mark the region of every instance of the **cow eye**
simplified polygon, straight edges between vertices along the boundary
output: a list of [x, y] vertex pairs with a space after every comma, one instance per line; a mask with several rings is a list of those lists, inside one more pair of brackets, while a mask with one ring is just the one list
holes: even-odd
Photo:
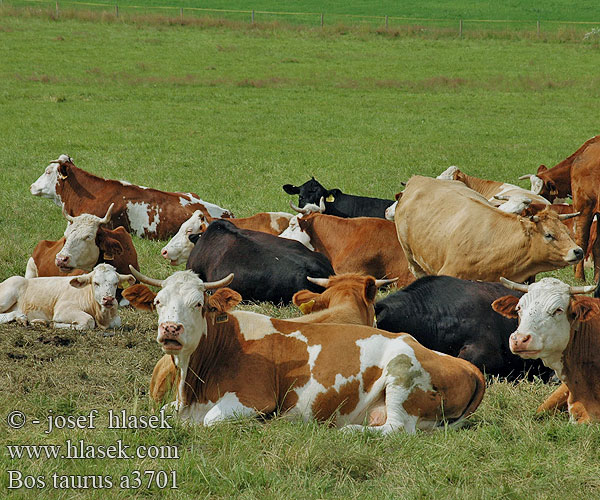
[[563, 310], [562, 308], [558, 308], [550, 315], [555, 316], [558, 314], [560, 314], [564, 311]]
[[157, 299], [155, 299], [154, 303], [155, 307], [158, 307], [160, 305], [160, 301]]
[[547, 233], [543, 236], [548, 240], [551, 241], [556, 240], [556, 238], [553, 234], [549, 233]]
[[202, 308], [203, 306], [203, 302], [198, 302], [196, 306], [198, 308]]
[[190, 234], [192, 233], [192, 229], [190, 228], [189, 227], [186, 231], [186, 234]]

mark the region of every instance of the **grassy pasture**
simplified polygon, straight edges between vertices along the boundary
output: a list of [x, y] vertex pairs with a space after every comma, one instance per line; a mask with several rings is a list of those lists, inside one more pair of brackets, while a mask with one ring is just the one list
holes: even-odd
[[[58, 239], [66, 226], [58, 208], [49, 201], [32, 197], [27, 190], [51, 159], [69, 153], [77, 165], [99, 175], [170, 190], [191, 190], [243, 217], [262, 210], [286, 210], [288, 198], [280, 188], [285, 182], [301, 183], [313, 174], [324, 184], [357, 194], [391, 197], [411, 174], [436, 175], [452, 163], [471, 174], [515, 183], [520, 174], [534, 171], [541, 162], [552, 166], [597, 132], [597, 103], [600, 91], [599, 48], [594, 43], [523, 40], [442, 40], [402, 37], [396, 39], [358, 30], [282, 30], [272, 27], [234, 29], [61, 20], [15, 14], [0, 9], [0, 151], [2, 159], [0, 202], [0, 279], [24, 272], [27, 259], [39, 239]], [[129, 445], [177, 444], [181, 454], [180, 460], [10, 460], [3, 445], [2, 470], [18, 469], [27, 474], [109, 474], [117, 478], [134, 470], [177, 469], [179, 490], [23, 490], [7, 493], [8, 473], [1, 474], [2, 497], [13, 498], [308, 498], [579, 498], [599, 495], [598, 426], [574, 427], [562, 415], [534, 417], [535, 408], [553, 388], [537, 383], [490, 383], [487, 395], [468, 428], [413, 436], [348, 436], [314, 424], [242, 421], [208, 429], [181, 427], [156, 431], [108, 431], [105, 416], [110, 408], [147, 414], [158, 410], [146, 397], [149, 374], [160, 353], [154, 339], [156, 324], [153, 315], [123, 311], [124, 327], [109, 338], [96, 331], [84, 335], [44, 328], [0, 327], [0, 355], [3, 365], [0, 412], [2, 419], [15, 408], [43, 420], [48, 413], [84, 415], [96, 407], [101, 416], [97, 430], [57, 431], [47, 435], [37, 426], [2, 433], [1, 444], [63, 444], [67, 438], [108, 445], [121, 438]], [[163, 278], [173, 271], [158, 255], [163, 243], [135, 240], [143, 272]], [[294, 315], [292, 308], [246, 306], [275, 315]], [[552, 274], [572, 281], [571, 269]]]

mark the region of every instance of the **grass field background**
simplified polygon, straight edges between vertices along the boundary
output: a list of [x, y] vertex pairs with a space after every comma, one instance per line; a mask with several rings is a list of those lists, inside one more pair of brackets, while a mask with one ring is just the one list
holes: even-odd
[[[24, 272], [27, 259], [39, 239], [58, 239], [66, 227], [59, 208], [48, 200], [32, 197], [28, 189], [50, 161], [63, 153], [71, 155], [78, 166], [96, 174], [168, 190], [189, 190], [244, 217], [263, 210], [286, 210], [289, 197], [280, 189], [283, 183], [301, 183], [314, 174], [324, 185], [360, 195], [392, 197], [412, 174], [436, 175], [452, 164], [473, 175], [516, 183], [519, 175], [557, 163], [598, 132], [598, 99], [600, 95], [600, 50], [596, 41], [569, 40], [391, 38], [358, 29], [288, 30], [272, 27], [199, 27], [73, 19], [56, 19], [0, 8], [0, 153], [2, 160], [0, 203], [0, 279]], [[594, 498], [600, 489], [600, 434], [597, 426], [575, 427], [563, 415], [534, 417], [535, 408], [553, 388], [537, 383], [492, 383], [469, 428], [386, 438], [344, 435], [322, 426], [278, 421], [266, 424], [245, 421], [207, 429], [176, 425], [174, 430], [144, 432], [97, 430], [45, 434], [33, 427], [1, 434], [0, 443], [60, 444], [68, 437], [109, 444], [121, 437], [132, 444], [179, 444], [182, 456], [178, 461], [11, 461], [3, 450], [1, 462], [4, 471], [16, 468], [31, 474], [125, 474], [135, 469], [177, 469], [180, 490], [97, 491], [23, 490], [10, 493], [10, 498], [181, 498], [341, 498]], [[112, 408], [148, 413], [157, 409], [146, 396], [150, 372], [161, 351], [154, 341], [156, 321], [153, 315], [124, 311], [124, 328], [108, 338], [96, 331], [85, 335], [42, 328], [0, 327], [0, 354], [3, 364], [0, 416], [16, 408], [41, 418], [49, 413], [85, 414], [95, 407], [103, 413]], [[162, 278], [174, 271], [158, 254], [164, 243], [135, 239], [143, 272]], [[292, 308], [246, 306], [278, 315], [296, 314]], [[572, 282], [571, 269], [552, 274]], [[7, 487], [7, 475], [2, 473], [0, 487]]]

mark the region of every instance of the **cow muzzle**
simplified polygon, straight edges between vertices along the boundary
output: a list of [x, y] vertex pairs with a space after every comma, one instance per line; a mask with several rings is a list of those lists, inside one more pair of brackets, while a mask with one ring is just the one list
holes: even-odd
[[73, 269], [68, 263], [70, 258], [69, 256], [64, 256], [57, 254], [55, 260], [55, 265], [62, 271], [67, 272]]
[[583, 249], [579, 247], [575, 247], [568, 252], [565, 258], [565, 259], [569, 264], [573, 264], [578, 262], [583, 259], [584, 255]]
[[158, 332], [158, 338], [157, 340], [162, 346], [163, 351], [168, 352], [180, 351], [183, 347], [180, 338], [184, 330], [183, 324], [171, 322], [164, 322], [159, 325]]
[[116, 304], [117, 303], [115, 297], [109, 296], [107, 296], [102, 298], [102, 306], [109, 308], [114, 307]]
[[518, 355], [522, 357], [534, 357], [541, 351], [537, 350], [531, 350], [530, 347], [532, 336], [529, 334], [525, 334], [514, 332], [509, 339], [509, 346], [512, 353]]

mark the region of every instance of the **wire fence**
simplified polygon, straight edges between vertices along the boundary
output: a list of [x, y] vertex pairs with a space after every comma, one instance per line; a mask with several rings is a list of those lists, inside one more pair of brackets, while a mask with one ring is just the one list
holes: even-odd
[[366, 25], [372, 27], [390, 29], [394, 27], [408, 25], [441, 28], [455, 30], [461, 36], [465, 30], [481, 29], [488, 30], [504, 30], [508, 29], [534, 31], [539, 35], [543, 31], [554, 31], [567, 28], [582, 30], [590, 30], [600, 25], [600, 21], [517, 20], [459, 19], [393, 16], [383, 15], [332, 14], [324, 12], [289, 12], [281, 11], [220, 9], [195, 7], [135, 5], [125, 5], [67, 0], [0, 0], [0, 6], [22, 7], [35, 6], [54, 10], [57, 17], [64, 9], [86, 9], [111, 14], [118, 18], [125, 13], [134, 14], [160, 14], [175, 18], [180, 18], [182, 22], [189, 17], [214, 17], [252, 23], [283, 21], [292, 24], [298, 24], [315, 27], [343, 25]]

